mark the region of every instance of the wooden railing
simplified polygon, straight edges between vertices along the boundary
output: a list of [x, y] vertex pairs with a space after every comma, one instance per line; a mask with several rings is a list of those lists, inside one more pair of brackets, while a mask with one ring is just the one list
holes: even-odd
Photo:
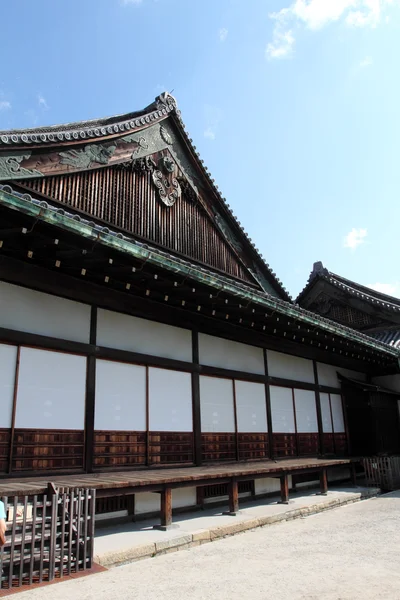
[[365, 473], [366, 483], [370, 486], [378, 487], [385, 491], [391, 491], [400, 489], [400, 456], [393, 457], [375, 457], [362, 459], [362, 462]]
[[39, 495], [2, 497], [6, 510], [7, 529], [6, 534], [6, 544], [0, 549], [0, 589], [7, 589], [49, 581], [91, 568], [93, 559], [94, 539], [95, 490], [67, 489], [57, 489], [49, 483], [48, 493]]

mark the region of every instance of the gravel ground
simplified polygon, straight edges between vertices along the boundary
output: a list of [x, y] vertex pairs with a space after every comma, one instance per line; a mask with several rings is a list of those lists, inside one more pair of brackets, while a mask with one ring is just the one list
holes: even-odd
[[18, 594], [21, 599], [57, 600], [75, 598], [82, 600], [134, 600], [225, 600], [242, 597], [251, 600], [364, 600], [371, 599], [400, 600], [400, 491], [309, 517], [248, 532], [195, 548], [145, 560], [99, 574]]

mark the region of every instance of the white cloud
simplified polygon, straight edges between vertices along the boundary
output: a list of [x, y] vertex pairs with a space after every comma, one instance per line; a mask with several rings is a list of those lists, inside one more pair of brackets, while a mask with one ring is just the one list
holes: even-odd
[[267, 45], [266, 52], [266, 57], [270, 59], [275, 58], [284, 58], [290, 56], [292, 53], [295, 40], [291, 30], [281, 31], [279, 27], [276, 27], [273, 34], [273, 41]]
[[210, 140], [214, 140], [215, 138], [215, 132], [212, 127], [208, 126], [204, 132], [204, 137], [210, 139]]
[[40, 107], [48, 111], [49, 107], [46, 100], [43, 95], [39, 94], [38, 94], [37, 98], [38, 104]]
[[363, 244], [367, 235], [367, 229], [358, 228], [360, 229], [353, 228], [345, 237], [343, 241], [344, 248], [349, 248], [354, 250], [356, 248], [360, 245]]
[[294, 29], [305, 28], [313, 31], [318, 30], [334, 22], [343, 21], [347, 26], [358, 27], [375, 27], [382, 21], [383, 13], [388, 6], [399, 2], [399, 0], [295, 0], [288, 6], [268, 16], [275, 21], [272, 41], [267, 45], [266, 54], [267, 58], [280, 58], [284, 56], [289, 56], [292, 52], [295, 41]]
[[219, 31], [219, 38], [221, 42], [224, 42], [227, 38], [228, 34], [228, 30], [225, 28], [221, 28]]
[[396, 297], [400, 297], [400, 282], [396, 282], [392, 283], [381, 283], [367, 284], [367, 287], [384, 294]]
[[366, 68], [372, 65], [373, 63], [373, 61], [371, 57], [370, 56], [366, 56], [359, 64], [360, 67], [362, 68]]
[[11, 103], [9, 101], [1, 100], [0, 101], [0, 111], [5, 110], [11, 109]]

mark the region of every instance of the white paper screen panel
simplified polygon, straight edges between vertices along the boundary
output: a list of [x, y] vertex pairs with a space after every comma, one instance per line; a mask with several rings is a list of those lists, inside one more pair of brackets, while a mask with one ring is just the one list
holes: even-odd
[[170, 370], [154, 368], [149, 368], [149, 427], [151, 431], [164, 431], [191, 432], [193, 428], [192, 394], [191, 375], [188, 373], [184, 373]]
[[21, 348], [18, 382], [16, 417], [16, 428], [54, 429], [71, 429], [82, 430], [84, 426], [86, 374], [86, 358], [81, 356], [27, 348]]
[[274, 386], [270, 386], [270, 395], [273, 433], [295, 433], [295, 426], [293, 404], [292, 389]]
[[100, 309], [98, 313], [97, 326], [97, 345], [103, 346], [173, 359], [192, 362], [192, 352], [191, 331], [124, 314]]
[[323, 363], [317, 363], [318, 377], [318, 381], [319, 385], [324, 385], [332, 387], [340, 388], [340, 382], [337, 376], [337, 371], [346, 377], [347, 377], [359, 380], [360, 381], [366, 381], [366, 374], [345, 369], [335, 366]]
[[268, 368], [268, 374], [271, 376], [297, 381], [315, 383], [313, 365], [312, 360], [309, 360], [278, 352], [267, 350]]
[[331, 404], [333, 424], [333, 429], [335, 433], [345, 433], [345, 428], [343, 412], [342, 400], [341, 395], [331, 394], [330, 399], [331, 397]]
[[95, 430], [146, 431], [146, 367], [102, 360], [97, 360], [96, 365], [96, 387], [95, 410]]
[[200, 376], [200, 393], [201, 415], [201, 428], [202, 432], [235, 432], [234, 404], [233, 395], [233, 385], [232, 380], [205, 376]]
[[260, 374], [265, 374], [263, 349], [221, 338], [200, 333], [199, 336], [199, 353], [200, 363], [204, 365], [217, 367], [246, 372]]
[[235, 387], [238, 431], [241, 432], [258, 433], [267, 431], [266, 399], [265, 392], [265, 386], [262, 384], [235, 380]]
[[0, 282], [0, 327], [42, 335], [81, 342], [88, 343], [90, 332], [90, 306], [40, 292], [3, 282]]
[[332, 428], [332, 421], [330, 409], [329, 394], [325, 393], [320, 393], [321, 414], [322, 420], [322, 427], [324, 433], [332, 433], [333, 429]]
[[0, 428], [11, 428], [12, 422], [12, 418], [13, 400], [15, 379], [17, 352], [17, 347], [3, 344], [0, 344], [0, 403], [1, 407], [0, 414]]
[[316, 405], [316, 396], [314, 391], [304, 390], [294, 389], [295, 399], [296, 420], [297, 428], [297, 433], [318, 433], [318, 425]]

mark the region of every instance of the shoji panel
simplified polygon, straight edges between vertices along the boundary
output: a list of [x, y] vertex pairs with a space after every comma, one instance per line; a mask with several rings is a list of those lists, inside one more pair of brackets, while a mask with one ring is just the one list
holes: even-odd
[[233, 387], [232, 380], [205, 376], [200, 376], [200, 392], [201, 414], [201, 426], [202, 432], [235, 432], [235, 425], [233, 395]]
[[145, 354], [190, 362], [192, 361], [192, 352], [191, 331], [115, 312], [100, 309], [98, 313], [97, 332], [97, 345], [137, 352]]
[[0, 282], [0, 327], [58, 338], [88, 343], [90, 330], [90, 306], [62, 298], [3, 282]]
[[189, 432], [193, 430], [191, 374], [187, 373], [163, 369], [153, 368], [149, 368], [149, 410], [150, 420], [149, 427], [151, 431], [166, 431]]
[[268, 427], [267, 424], [265, 386], [262, 384], [235, 380], [235, 385], [238, 432], [267, 432]]
[[0, 428], [11, 428], [12, 420], [12, 413], [14, 389], [16, 367], [17, 351], [17, 347], [9, 345], [0, 344], [0, 403], [1, 407], [0, 414]]
[[18, 384], [16, 419], [16, 428], [72, 430], [84, 430], [86, 370], [86, 357], [62, 353], [26, 348], [21, 348]]
[[95, 430], [128, 431], [146, 431], [146, 368], [141, 366], [127, 364], [103, 360], [97, 360], [96, 365], [96, 390], [95, 413]]
[[331, 404], [333, 423], [333, 428], [335, 433], [345, 433], [345, 426], [343, 412], [342, 399], [340, 395], [332, 394], [330, 396], [331, 400]]
[[325, 393], [321, 393], [320, 396], [321, 409], [322, 419], [323, 433], [332, 433], [333, 429], [332, 428], [332, 420], [331, 416], [330, 407], [329, 394]]
[[297, 381], [315, 383], [313, 365], [312, 361], [290, 355], [269, 350], [267, 351], [268, 365], [268, 374], [272, 376]]
[[265, 374], [263, 351], [262, 349], [244, 344], [200, 333], [199, 336], [199, 355], [201, 364], [211, 366], [252, 373], [261, 374]]
[[270, 386], [270, 393], [272, 420], [273, 432], [280, 433], [295, 433], [295, 426], [293, 404], [292, 389], [274, 386]]
[[295, 397], [295, 405], [296, 413], [297, 433], [318, 433], [318, 424], [316, 406], [316, 399], [315, 392], [307, 390], [294, 389]]

